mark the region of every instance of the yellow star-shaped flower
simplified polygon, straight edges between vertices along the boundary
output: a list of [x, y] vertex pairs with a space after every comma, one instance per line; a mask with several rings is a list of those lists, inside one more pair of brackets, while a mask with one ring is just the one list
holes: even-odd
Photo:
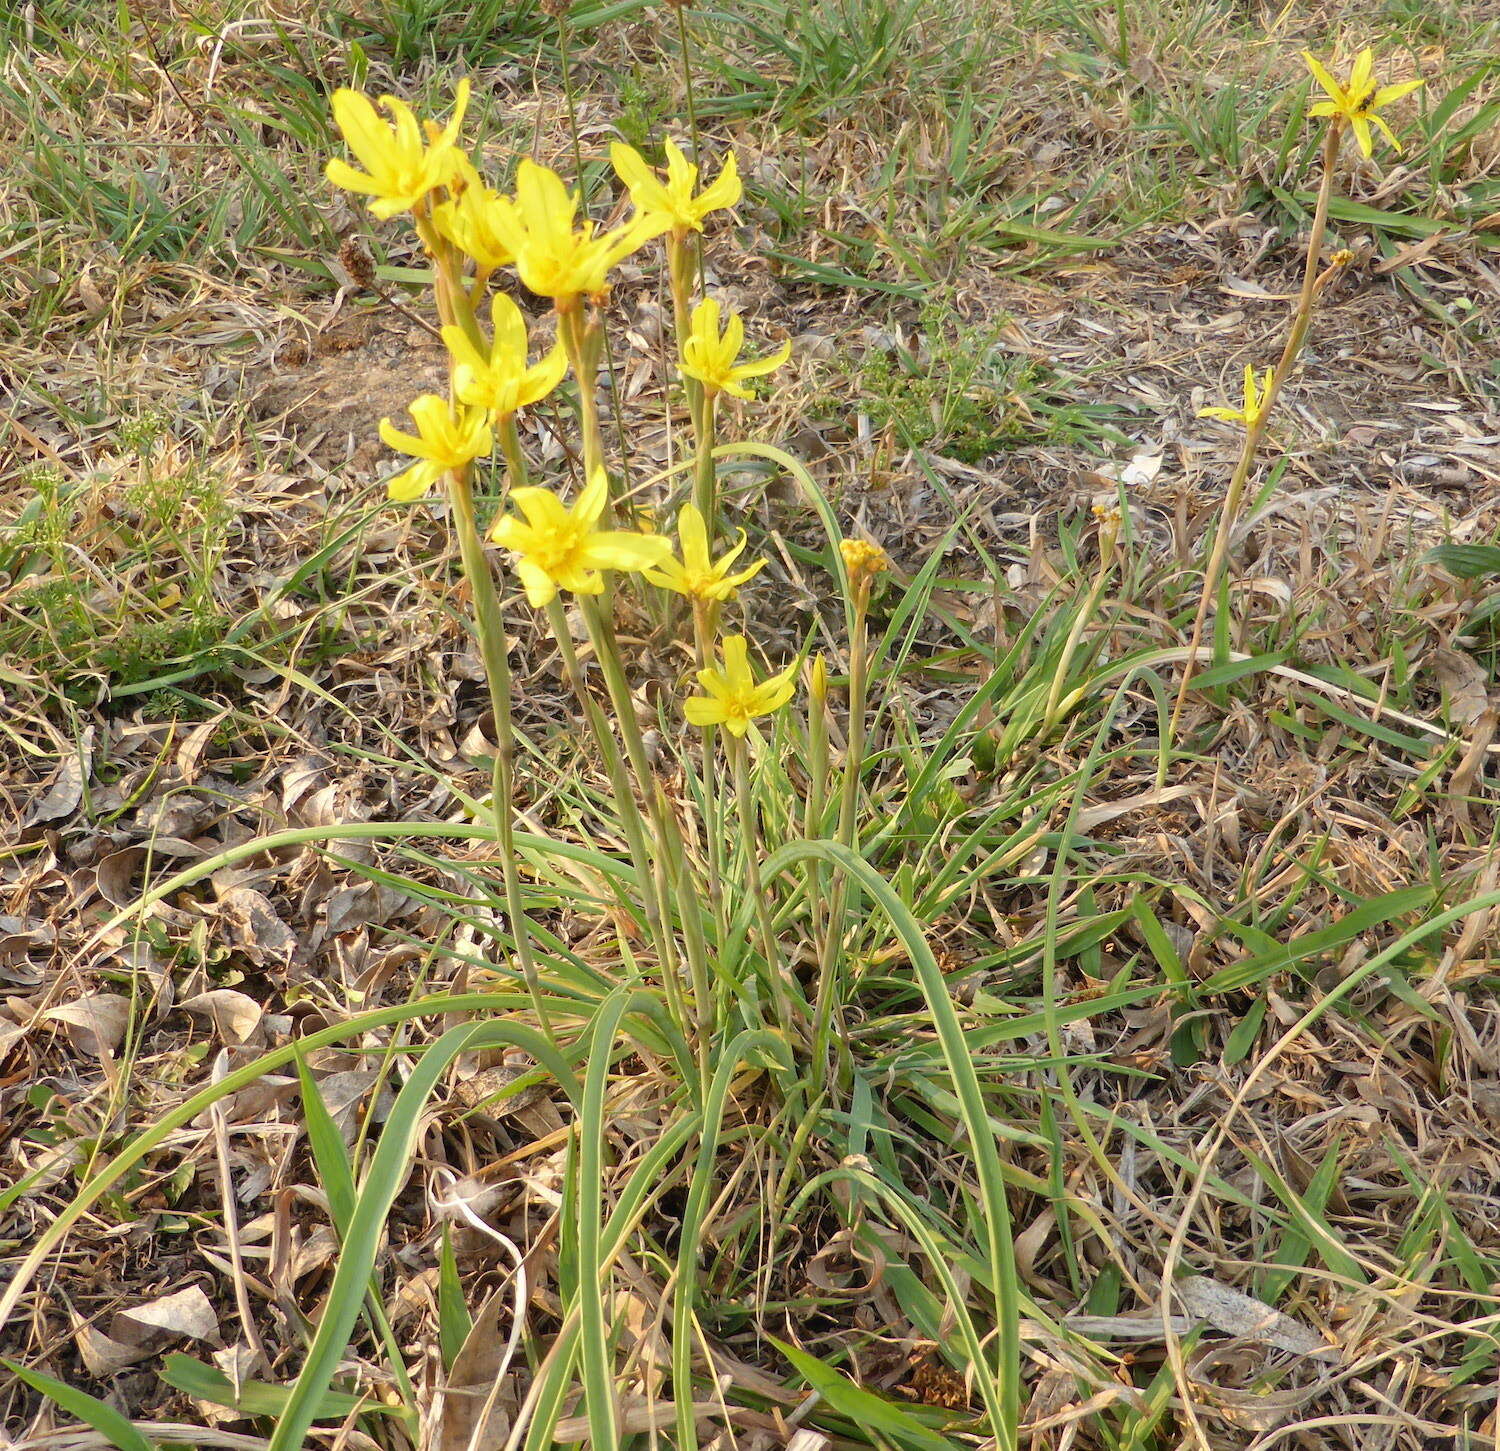
[[669, 557], [657, 568], [646, 571], [644, 576], [649, 583], [686, 596], [707, 601], [724, 601], [731, 598], [737, 588], [756, 575], [765, 566], [766, 560], [758, 560], [749, 567], [735, 574], [730, 573], [731, 566], [746, 546], [746, 533], [741, 529], [737, 543], [716, 561], [711, 560], [706, 527], [702, 514], [692, 503], [684, 503], [678, 513], [677, 529], [682, 559]]
[[453, 114], [447, 126], [440, 131], [430, 122], [425, 132], [407, 105], [393, 96], [381, 97], [381, 104], [392, 118], [389, 123], [382, 118], [373, 103], [363, 94], [343, 88], [335, 92], [331, 102], [335, 121], [349, 148], [366, 169], [363, 173], [339, 158], [326, 163], [325, 176], [338, 187], [371, 196], [371, 211], [383, 220], [411, 208], [431, 191], [448, 183], [457, 173], [461, 155], [457, 149], [458, 131], [469, 100], [469, 83], [466, 78], [458, 84]]
[[1243, 423], [1247, 429], [1253, 427], [1264, 416], [1270, 401], [1271, 387], [1275, 372], [1272, 368], [1265, 368], [1263, 378], [1258, 387], [1254, 368], [1248, 364], [1244, 371], [1243, 406], [1240, 410], [1219, 406], [1198, 409], [1198, 416], [1215, 418], [1230, 423]]
[[715, 298], [706, 298], [693, 309], [690, 319], [690, 334], [683, 344], [680, 368], [683, 375], [696, 379], [711, 393], [726, 392], [743, 399], [752, 398], [751, 390], [743, 386], [744, 380], [768, 374], [783, 364], [791, 355], [791, 345], [789, 340], [773, 355], [742, 364], [735, 363], [745, 338], [743, 319], [732, 313], [721, 335], [720, 328], [720, 305]]
[[491, 527], [490, 539], [517, 554], [516, 567], [532, 607], [545, 607], [562, 590], [583, 594], [602, 594], [604, 587], [602, 570], [639, 571], [659, 566], [671, 552], [670, 541], [660, 536], [598, 529], [597, 525], [608, 503], [608, 483], [603, 469], [597, 469], [571, 509], [546, 488], [525, 487], [512, 490], [511, 498], [525, 517], [503, 516]]
[[520, 280], [535, 294], [552, 298], [559, 310], [565, 310], [579, 296], [603, 292], [609, 270], [669, 225], [662, 218], [638, 217], [628, 224], [597, 234], [592, 219], [575, 224], [579, 201], [555, 172], [524, 157], [518, 169], [514, 202], [502, 199], [489, 216], [496, 237], [512, 253]]
[[460, 151], [454, 173], [449, 182], [450, 197], [433, 208], [432, 219], [435, 229], [483, 269], [492, 272], [513, 262], [513, 255], [495, 231], [494, 221], [497, 211], [508, 207], [510, 203], [485, 184], [470, 161]]
[[668, 178], [664, 184], [635, 149], [623, 143], [611, 145], [611, 158], [617, 174], [627, 187], [639, 214], [662, 220], [679, 238], [691, 231], [703, 231], [703, 219], [710, 212], [735, 206], [744, 194], [735, 158], [731, 153], [714, 183], [695, 195], [700, 171], [670, 139], [665, 144]]
[[491, 302], [492, 342], [488, 352], [478, 348], [460, 326], [444, 325], [441, 336], [455, 362], [454, 389], [461, 402], [483, 410], [500, 420], [548, 395], [562, 379], [568, 363], [561, 341], [537, 364], [528, 367], [528, 341], [525, 321], [519, 308], [508, 296], [496, 293]]
[[724, 670], [709, 668], [697, 672], [697, 679], [707, 694], [689, 697], [684, 704], [684, 713], [689, 723], [701, 727], [720, 725], [737, 737], [743, 737], [749, 729], [753, 718], [773, 713], [789, 701], [795, 690], [797, 664], [757, 685], [749, 664], [747, 642], [744, 636], [729, 636], [722, 643]]
[[1311, 53], [1304, 51], [1302, 56], [1312, 74], [1327, 95], [1327, 99], [1319, 101], [1310, 107], [1308, 114], [1315, 117], [1341, 117], [1348, 121], [1364, 156], [1370, 158], [1373, 151], [1371, 123], [1378, 127], [1399, 152], [1400, 145], [1385, 120], [1377, 114], [1378, 110], [1409, 94], [1424, 83], [1420, 80], [1379, 87], [1373, 76], [1373, 50], [1367, 47], [1356, 58], [1346, 84], [1342, 86]]
[[441, 476], [491, 452], [494, 443], [487, 415], [481, 410], [462, 408], [455, 411], [446, 399], [434, 394], [426, 394], [417, 398], [408, 408], [419, 429], [415, 436], [397, 430], [388, 417], [379, 424], [380, 437], [391, 447], [420, 461], [389, 481], [388, 497], [406, 503], [423, 496]]

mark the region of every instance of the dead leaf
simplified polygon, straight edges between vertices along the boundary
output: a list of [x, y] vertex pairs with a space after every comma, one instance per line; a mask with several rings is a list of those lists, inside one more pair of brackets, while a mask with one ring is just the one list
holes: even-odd
[[107, 1380], [124, 1369], [148, 1357], [152, 1352], [149, 1347], [122, 1343], [114, 1340], [80, 1317], [74, 1327], [74, 1338], [85, 1368], [95, 1380]]
[[84, 731], [79, 750], [62, 761], [50, 787], [32, 806], [25, 816], [23, 824], [28, 827], [61, 819], [73, 815], [81, 802], [86, 781], [91, 767], [94, 727], [90, 726]]
[[277, 913], [269, 899], [255, 889], [233, 885], [222, 892], [219, 899], [221, 917], [230, 930], [236, 946], [259, 966], [286, 966], [296, 959], [300, 951], [300, 941]]
[[49, 1009], [41, 1015], [43, 1020], [63, 1024], [74, 1049], [98, 1057], [115, 1050], [122, 1038], [131, 1019], [131, 1000], [117, 994], [95, 993]]
[[132, 885], [135, 876], [147, 859], [147, 850], [140, 846], [131, 846], [111, 853], [101, 859], [96, 868], [96, 886], [101, 896], [112, 906], [118, 909], [126, 907], [137, 895]]
[[265, 1010], [253, 999], [235, 989], [214, 989], [185, 1000], [181, 1005], [185, 1010], [210, 1019], [217, 1034], [224, 1042], [235, 1045], [244, 1044], [259, 1034]]
[[1475, 659], [1464, 652], [1453, 648], [1443, 648], [1434, 651], [1433, 668], [1438, 684], [1446, 696], [1449, 719], [1456, 725], [1469, 726], [1479, 719], [1489, 705], [1487, 674]]
[[154, 1350], [173, 1340], [186, 1338], [217, 1343], [219, 1339], [219, 1316], [204, 1291], [196, 1284], [133, 1308], [117, 1312], [111, 1320], [110, 1337], [124, 1344], [144, 1345]]
[[1260, 1342], [1299, 1355], [1324, 1359], [1337, 1357], [1339, 1352], [1314, 1331], [1272, 1307], [1206, 1276], [1190, 1276], [1175, 1284], [1175, 1292], [1188, 1313], [1227, 1334], [1243, 1339]]
[[506, 1340], [499, 1328], [499, 1312], [510, 1305], [513, 1296], [497, 1289], [484, 1303], [454, 1361], [441, 1397], [434, 1451], [496, 1451], [505, 1441], [516, 1402], [514, 1387], [496, 1383], [505, 1364]]

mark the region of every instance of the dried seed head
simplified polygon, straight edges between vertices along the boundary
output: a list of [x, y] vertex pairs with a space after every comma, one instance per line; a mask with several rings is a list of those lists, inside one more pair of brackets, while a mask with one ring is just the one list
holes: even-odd
[[363, 239], [357, 236], [351, 235], [344, 239], [339, 248], [338, 259], [342, 267], [357, 287], [372, 288], [376, 280], [375, 263]]

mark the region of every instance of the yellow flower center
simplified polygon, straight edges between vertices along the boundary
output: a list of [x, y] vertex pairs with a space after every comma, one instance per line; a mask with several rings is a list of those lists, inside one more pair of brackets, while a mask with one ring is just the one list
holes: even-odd
[[534, 547], [530, 552], [537, 565], [550, 574], [555, 576], [569, 567], [579, 550], [585, 531], [578, 523], [571, 521], [565, 525], [559, 525], [536, 539]]

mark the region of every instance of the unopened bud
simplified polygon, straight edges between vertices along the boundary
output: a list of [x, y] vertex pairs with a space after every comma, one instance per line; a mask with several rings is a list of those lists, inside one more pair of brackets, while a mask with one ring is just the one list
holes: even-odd
[[814, 703], [821, 706], [827, 701], [827, 672], [822, 654], [812, 657], [808, 667], [808, 688], [809, 694]]
[[881, 573], [889, 568], [889, 561], [884, 551], [877, 545], [861, 540], [842, 540], [838, 546], [852, 584], [860, 582], [863, 578]]
[[1332, 253], [1331, 264], [1336, 267], [1346, 267], [1353, 263], [1356, 254], [1350, 248], [1342, 248]]

